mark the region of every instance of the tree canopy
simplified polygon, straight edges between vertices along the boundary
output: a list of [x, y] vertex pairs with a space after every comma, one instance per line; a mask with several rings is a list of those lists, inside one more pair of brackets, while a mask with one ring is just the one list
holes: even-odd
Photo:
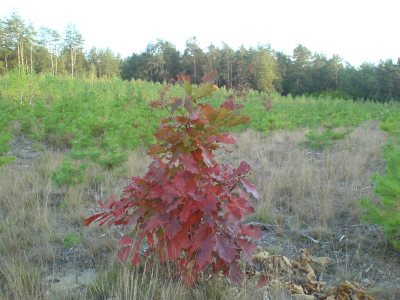
[[149, 43], [145, 50], [122, 59], [108, 48], [104, 49], [94, 47], [85, 52], [84, 38], [73, 24], [69, 24], [62, 34], [51, 28], [35, 29], [32, 24], [28, 24], [15, 12], [0, 21], [0, 75], [17, 68], [22, 72], [31, 73], [50, 73], [54, 75], [69, 75], [75, 77], [105, 78], [120, 77], [125, 80], [140, 79], [157, 82], [173, 82], [179, 73], [189, 74], [195, 83], [199, 83], [206, 72], [217, 71], [219, 75], [216, 83], [229, 89], [253, 89], [266, 92], [276, 92], [291, 96], [306, 95], [355, 99], [372, 99], [380, 101], [400, 100], [400, 58], [395, 62], [389, 59], [376, 64], [365, 63], [358, 67], [354, 67], [336, 54], [329, 57], [320, 53], [314, 53], [303, 45], [296, 46], [291, 55], [276, 51], [268, 45], [259, 46], [255, 48], [245, 48], [233, 49], [226, 43], [222, 43], [222, 48], [211, 44], [206, 48], [202, 48], [195, 37], [188, 38], [184, 51], [179, 51], [173, 43], [160, 39], [154, 42]]

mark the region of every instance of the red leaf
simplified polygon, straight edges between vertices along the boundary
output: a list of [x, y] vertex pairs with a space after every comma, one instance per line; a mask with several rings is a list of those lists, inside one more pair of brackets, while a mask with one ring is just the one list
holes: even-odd
[[[156, 199], [160, 198], [164, 204], [169, 205], [173, 202], [176, 197], [180, 196], [180, 194], [177, 189], [175, 185], [172, 184], [172, 182], [167, 182], [169, 183], [165, 183], [161, 188], [161, 192], [159, 196], [154, 198], [155, 199]], [[150, 195], [152, 194], [151, 192]]]
[[204, 203], [201, 208], [203, 211], [208, 213], [213, 211], [217, 211], [217, 207], [218, 201], [217, 197], [213, 194], [208, 194], [204, 199], [203, 201]]
[[180, 248], [183, 249], [189, 248], [191, 246], [191, 242], [189, 238], [189, 228], [188, 230], [187, 226], [183, 226], [182, 230], [175, 235], [171, 240], [171, 243], [175, 243], [179, 244]]
[[[204, 215], [202, 212], [197, 209], [197, 206], [196, 208], [192, 210], [192, 215], [191, 213], [187, 220], [185, 224], [186, 225], [188, 229], [193, 225], [195, 224], [199, 224], [201, 221]], [[193, 204], [192, 202], [192, 206], [194, 206]]]
[[242, 115], [234, 115], [227, 119], [226, 120], [223, 125], [226, 126], [234, 126], [242, 124], [249, 122], [250, 119], [246, 116]]
[[219, 256], [227, 263], [231, 263], [234, 259], [236, 255], [236, 251], [237, 249], [233, 243], [233, 241], [223, 237], [219, 234], [218, 233], [215, 237], [216, 245], [216, 249]]
[[202, 224], [199, 229], [195, 232], [191, 249], [194, 253], [199, 248], [196, 259], [197, 264], [200, 270], [201, 269], [210, 262], [211, 258], [212, 250], [213, 252], [215, 242], [213, 236], [213, 232], [212, 228], [208, 225]]
[[213, 163], [212, 162], [213, 155], [205, 148], [202, 146], [198, 147], [201, 149], [201, 153], [203, 160], [203, 161], [208, 167], [212, 167]]
[[194, 174], [197, 174], [199, 171], [199, 166], [197, 162], [193, 158], [192, 154], [184, 154], [181, 156], [181, 160], [182, 160], [184, 164], [184, 168]]
[[154, 242], [153, 235], [151, 233], [147, 233], [146, 238], [147, 236], [147, 241], [151, 249], [152, 248], [154, 247]]
[[111, 209], [116, 202], [115, 198], [113, 195], [109, 197], [109, 201], [107, 203], [99, 202], [99, 207], [105, 209]]
[[239, 198], [233, 197], [230, 198], [231, 203], [237, 206], [241, 210], [241, 214], [244, 215], [249, 214], [254, 212], [254, 209], [250, 201], [248, 201], [248, 198], [246, 193], [241, 190], [239, 190], [240, 197]]
[[186, 97], [184, 103], [184, 108], [190, 113], [192, 113], [194, 108], [193, 107], [193, 99], [192, 101], [191, 97]]
[[186, 249], [190, 248], [191, 244], [188, 234], [189, 233], [183, 230], [182, 231], [175, 235], [171, 242], [177, 243], [178, 246], [179, 244], [180, 249]]
[[180, 253], [180, 247], [179, 243], [174, 243], [168, 242], [167, 245], [167, 256], [169, 261], [173, 261], [177, 259]]
[[171, 238], [176, 235], [177, 232], [180, 231], [181, 227], [182, 227], [178, 219], [172, 219], [165, 227], [165, 232], [168, 238]]
[[243, 237], [244, 236], [250, 237], [256, 240], [259, 240], [261, 236], [261, 232], [260, 232], [259, 228], [254, 227], [249, 225], [243, 225], [240, 233]]
[[146, 225], [144, 229], [144, 231], [152, 231], [157, 228], [162, 226], [163, 225], [161, 219], [160, 221], [160, 216], [156, 213], [147, 220]]
[[259, 199], [260, 197], [256, 189], [256, 186], [247, 181], [247, 180], [243, 178], [240, 180], [242, 184], [246, 191], [246, 192], [250, 193], [255, 197], [253, 198]]
[[192, 121], [198, 120], [199, 118], [199, 113], [197, 110], [195, 111], [189, 115], [189, 119]]
[[205, 74], [204, 75], [202, 79], [202, 83], [207, 83], [212, 82], [216, 80], [218, 75], [217, 71], [214, 70], [214, 71], [209, 72]]
[[117, 253], [116, 258], [117, 256], [118, 261], [122, 263], [123, 262], [127, 259], [131, 251], [131, 246], [125, 246], [121, 248], [120, 248], [118, 252]]
[[133, 255], [132, 262], [135, 267], [137, 267], [139, 264], [139, 248], [141, 244], [143, 238], [145, 234], [146, 233], [142, 232], [136, 241], [133, 247]]
[[176, 116], [175, 118], [176, 122], [177, 122], [183, 125], [187, 124], [189, 119], [187, 117], [181, 116]]
[[173, 127], [168, 125], [164, 125], [163, 127], [158, 128], [158, 129], [154, 135], [155, 135], [158, 140], [164, 140], [166, 137], [171, 135], [171, 132], [173, 132]]
[[266, 286], [270, 281], [270, 277], [266, 275], [262, 274], [260, 274], [258, 280], [258, 284], [256, 285], [260, 288]]
[[193, 234], [192, 247], [192, 251], [194, 252], [199, 248], [200, 248], [202, 244], [204, 239], [206, 239], [212, 230], [210, 226], [204, 223], [199, 226], [199, 227]]
[[169, 213], [177, 208], [182, 202], [182, 198], [175, 198], [171, 204], [166, 207], [165, 212], [168, 213]]
[[182, 104], [182, 99], [179, 98], [175, 100], [171, 107], [171, 114], [173, 114]]
[[152, 199], [159, 198], [165, 194], [163, 187], [164, 186], [153, 186], [149, 194], [149, 197], [154, 198]]
[[83, 221], [84, 226], [88, 226], [89, 225], [96, 220], [105, 215], [107, 214], [104, 211], [103, 213], [99, 213], [91, 216], [87, 218]]
[[193, 208], [192, 206], [188, 204], [184, 204], [184, 205], [180, 213], [179, 214], [179, 218], [183, 224], [184, 223], [185, 223], [189, 217], [192, 213]]
[[211, 259], [212, 252], [214, 248], [214, 241], [212, 233], [209, 234], [203, 241], [202, 245], [201, 245], [199, 253], [197, 255], [196, 261], [199, 268], [199, 269], [203, 269], [204, 267], [210, 263]]
[[160, 124], [164, 124], [169, 122], [173, 120], [172, 119], [171, 117], [166, 117], [168, 118], [163, 118], [160, 120]]
[[147, 154], [151, 156], [159, 154], [165, 153], [167, 148], [165, 146], [158, 144], [152, 144], [147, 152]]
[[118, 244], [122, 245], [123, 246], [127, 246], [132, 244], [132, 240], [131, 238], [127, 236], [123, 236], [122, 238], [118, 240]]
[[222, 143], [229, 144], [235, 144], [236, 142], [235, 138], [231, 135], [227, 133], [223, 133], [223, 134], [216, 136], [217, 141]]
[[193, 150], [192, 155], [193, 157], [196, 161], [203, 162], [202, 151], [199, 149], [198, 149], [194, 151]]
[[234, 109], [235, 105], [233, 100], [232, 99], [229, 99], [225, 100], [225, 102], [221, 104], [220, 108], [224, 108], [231, 111], [232, 110]]
[[243, 216], [243, 211], [242, 207], [239, 206], [235, 203], [229, 203], [226, 205], [232, 215], [237, 219], [241, 219]]
[[239, 166], [235, 171], [235, 175], [242, 176], [248, 173], [251, 169], [250, 165], [246, 162], [245, 161], [241, 161], [240, 165]]
[[256, 248], [256, 245], [252, 242], [247, 240], [241, 239], [239, 239], [238, 242], [242, 251], [245, 256], [245, 257], [248, 262], [252, 262], [253, 254]]
[[208, 120], [210, 122], [214, 121], [218, 115], [219, 113], [218, 111], [214, 109], [211, 105], [207, 104], [202, 104], [204, 105], [199, 105], [203, 113]]
[[133, 255], [132, 262], [135, 267], [138, 267], [139, 263], [139, 252], [137, 251], [135, 251]]
[[237, 265], [238, 264], [230, 264], [229, 269], [229, 276], [230, 280], [233, 285], [239, 285], [242, 283], [243, 279], [243, 273]]
[[173, 179], [173, 185], [179, 193], [183, 195], [189, 192], [191, 188], [193, 188], [194, 183], [192, 179], [193, 179], [193, 175], [191, 172], [185, 171], [183, 170], [176, 174], [176, 175]]

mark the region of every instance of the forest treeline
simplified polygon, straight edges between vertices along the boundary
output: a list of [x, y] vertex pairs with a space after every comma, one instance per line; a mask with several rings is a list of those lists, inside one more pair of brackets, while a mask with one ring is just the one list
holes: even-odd
[[241, 47], [235, 50], [225, 43], [220, 47], [212, 45], [202, 49], [194, 36], [186, 41], [185, 49], [181, 52], [170, 42], [161, 39], [149, 44], [145, 50], [123, 59], [109, 49], [92, 48], [86, 52], [83, 37], [74, 25], [69, 24], [62, 34], [51, 28], [37, 28], [25, 22], [16, 12], [0, 20], [0, 75], [17, 68], [28, 73], [51, 73], [56, 76], [69, 74], [74, 77], [108, 78], [119, 77], [125, 80], [138, 79], [160, 82], [171, 82], [181, 72], [189, 74], [195, 83], [200, 82], [203, 75], [210, 71], [216, 70], [219, 75], [217, 85], [241, 90], [251, 89], [268, 92], [276, 91], [284, 95], [290, 94], [294, 96], [305, 94], [319, 96], [328, 96], [352, 99], [372, 99], [381, 101], [400, 100], [400, 58], [395, 62], [389, 59], [378, 64], [364, 63], [358, 67], [352, 66], [337, 55], [329, 57], [320, 53], [314, 53], [302, 45], [298, 45], [291, 54], [276, 51], [267, 45], [250, 48]]

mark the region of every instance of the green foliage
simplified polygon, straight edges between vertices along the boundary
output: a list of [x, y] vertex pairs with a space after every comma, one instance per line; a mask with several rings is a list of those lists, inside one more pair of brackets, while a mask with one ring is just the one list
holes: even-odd
[[14, 161], [17, 158], [14, 156], [0, 156], [0, 167], [4, 165], [8, 164]]
[[274, 88], [273, 82], [277, 79], [277, 72], [276, 61], [272, 54], [270, 49], [266, 49], [260, 47], [257, 52], [255, 68], [255, 72], [257, 80], [256, 81], [256, 86], [258, 90], [266, 92], [273, 92]]
[[393, 104], [388, 110], [383, 119], [380, 128], [392, 134], [399, 135], [400, 135], [400, 111], [399, 107], [393, 107]]
[[58, 186], [67, 186], [67, 189], [71, 185], [75, 185], [84, 181], [84, 172], [86, 168], [86, 164], [82, 163], [78, 161], [74, 161], [69, 158], [65, 158], [57, 170], [53, 172], [52, 177], [53, 182]]
[[0, 155], [5, 154], [7, 152], [8, 148], [8, 144], [11, 138], [11, 134], [7, 132], [2, 132], [0, 135]]
[[310, 148], [314, 150], [320, 151], [327, 147], [332, 145], [335, 141], [345, 138], [348, 134], [349, 133], [348, 131], [342, 132], [338, 132], [328, 128], [324, 130], [319, 132], [316, 130], [310, 130], [306, 135], [307, 140], [305, 141], [305, 145], [309, 148]]
[[365, 198], [361, 199], [361, 204], [366, 210], [365, 219], [374, 223], [381, 225], [384, 229], [385, 234], [388, 239], [395, 248], [400, 249], [400, 145], [390, 144], [385, 148], [385, 156], [387, 163], [386, 171], [384, 175], [374, 175], [375, 191], [382, 203], [377, 204]]
[[327, 99], [332, 99], [332, 100], [336, 99], [340, 99], [351, 100], [352, 98], [351, 96], [342, 91], [338, 90], [325, 90], [317, 93], [315, 93], [312, 95], [318, 97], [316, 98]]
[[70, 232], [65, 236], [63, 240], [63, 244], [64, 248], [71, 248], [76, 246], [83, 241], [83, 237], [82, 234], [79, 234], [74, 232]]
[[293, 98], [290, 96], [284, 97], [277, 95], [272, 95], [272, 108], [267, 112], [264, 107], [264, 100], [265, 95], [252, 92], [248, 96], [248, 100], [240, 102], [243, 106], [243, 112], [252, 117], [249, 127], [254, 128], [260, 131], [268, 132], [272, 130], [276, 130], [302, 128], [316, 128], [322, 126], [328, 128], [356, 126], [367, 120], [384, 118], [389, 112], [386, 110], [385, 105], [373, 102], [356, 102], [339, 99], [332, 100], [326, 99], [317, 99], [309, 97], [303, 97]]
[[15, 158], [14, 156], [4, 155], [7, 153], [8, 149], [8, 145], [11, 139], [11, 134], [8, 132], [1, 132], [0, 135], [0, 167], [9, 163], [15, 160]]
[[[0, 150], [7, 153], [12, 130], [9, 124], [13, 120], [21, 125], [21, 131], [34, 140], [62, 150], [70, 150], [70, 157], [79, 160], [90, 160], [101, 165], [105, 168], [114, 168], [126, 160], [128, 152], [140, 146], [149, 146], [155, 142], [154, 132], [160, 120], [168, 115], [164, 110], [150, 105], [152, 100], [156, 99], [164, 85], [140, 81], [123, 82], [117, 79], [88, 81], [59, 76], [18, 74], [11, 73], [0, 78]], [[245, 96], [238, 99], [237, 104], [242, 107], [243, 113], [251, 117], [250, 123], [237, 126], [234, 130], [242, 130], [252, 128], [265, 133], [276, 130], [303, 128], [322, 128], [352, 127], [370, 119], [382, 120], [382, 128], [388, 131], [396, 131], [398, 127], [400, 106], [395, 103], [356, 102], [339, 99], [317, 99], [305, 96], [293, 98], [289, 95], [284, 97], [277, 94], [269, 95], [250, 90]], [[222, 88], [204, 101], [218, 107], [232, 93]], [[176, 85], [171, 88], [170, 93], [172, 97], [183, 97], [185, 88]], [[271, 100], [272, 107], [266, 111], [265, 104], [266, 98]], [[32, 93], [25, 93], [20, 99], [18, 90], [29, 91], [33, 88]]]
[[38, 93], [38, 82], [36, 81], [37, 77], [33, 75], [29, 75], [22, 72], [22, 73], [17, 70], [14, 70], [7, 75], [7, 81], [2, 83], [5, 83], [5, 88], [0, 89], [0, 97], [7, 99], [8, 101], [12, 101], [18, 103], [32, 103], [36, 97]]
[[101, 154], [95, 161], [97, 162], [102, 166], [110, 170], [114, 168], [122, 163], [127, 160], [127, 154], [123, 152], [120, 149], [116, 148], [114, 149], [110, 149], [106, 152]]

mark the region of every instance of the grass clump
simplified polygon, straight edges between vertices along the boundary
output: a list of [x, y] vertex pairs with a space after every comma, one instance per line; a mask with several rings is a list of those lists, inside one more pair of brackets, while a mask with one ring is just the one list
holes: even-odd
[[74, 161], [68, 158], [65, 158], [59, 168], [53, 172], [52, 177], [53, 182], [59, 187], [63, 186], [67, 186], [67, 190], [69, 186], [84, 182], [84, 172], [86, 168], [86, 164], [81, 163], [78, 161]]
[[63, 240], [63, 244], [64, 248], [71, 248], [76, 246], [83, 241], [83, 237], [82, 234], [79, 234], [75, 232], [70, 232], [65, 236]]
[[329, 146], [333, 145], [335, 141], [342, 139], [343, 139], [348, 135], [348, 131], [342, 132], [338, 132], [328, 128], [320, 132], [313, 130], [306, 134], [306, 138], [305, 145], [309, 148], [313, 150], [320, 151]]
[[12, 258], [10, 261], [0, 264], [0, 299], [43, 299], [44, 289], [42, 282], [42, 272], [38, 268], [27, 261], [20, 258]]
[[8, 145], [11, 139], [11, 134], [7, 132], [3, 132], [1, 133], [0, 134], [0, 167], [9, 163], [15, 160], [15, 157], [13, 156], [7, 155], [8, 147]]

